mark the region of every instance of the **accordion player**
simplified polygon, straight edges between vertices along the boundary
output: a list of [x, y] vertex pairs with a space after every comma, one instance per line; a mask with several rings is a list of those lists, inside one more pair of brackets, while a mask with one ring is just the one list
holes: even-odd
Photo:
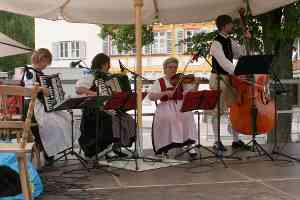
[[[33, 133], [37, 142], [41, 145], [43, 149], [45, 154], [46, 160], [51, 158], [57, 154], [71, 147], [72, 142], [71, 133], [71, 117], [69, 113], [65, 111], [60, 111], [46, 112], [45, 105], [46, 101], [49, 105], [49, 101], [43, 93], [39, 93], [38, 98], [35, 105], [34, 112], [34, 117], [37, 123], [38, 127], [38, 131]], [[23, 81], [25, 87], [31, 87], [37, 82], [43, 85], [42, 81], [41, 77], [45, 76], [43, 72], [37, 67], [33, 66], [34, 67], [28, 67], [24, 70]], [[74, 140], [77, 140], [79, 136], [75, 136]], [[49, 109], [51, 110], [52, 106], [48, 106]], [[51, 94], [52, 90], [49, 90], [49, 94]], [[58, 96], [55, 100], [58, 101]]]
[[[114, 152], [119, 156], [123, 156], [124, 153], [120, 152], [120, 147], [130, 147], [135, 140], [135, 120], [127, 113], [121, 110], [102, 110], [91, 108], [86, 108], [82, 110], [81, 127], [80, 125], [81, 135], [79, 139], [79, 143], [86, 157], [91, 157], [107, 148], [112, 144]], [[76, 82], [76, 91], [79, 95], [104, 96], [111, 96], [117, 92], [126, 92], [131, 93], [130, 83], [128, 77], [125, 75], [114, 75], [109, 73], [108, 71], [110, 67], [110, 59], [107, 55], [100, 53], [94, 57], [91, 68], [93, 73], [85, 76]], [[102, 124], [101, 129], [96, 132], [96, 124]], [[96, 134], [100, 135], [96, 142]], [[99, 116], [97, 119], [97, 112], [98, 112]]]

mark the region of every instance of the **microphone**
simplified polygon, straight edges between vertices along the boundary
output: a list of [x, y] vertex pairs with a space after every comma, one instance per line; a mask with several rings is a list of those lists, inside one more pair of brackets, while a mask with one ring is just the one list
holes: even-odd
[[125, 69], [123, 65], [120, 60], [119, 58], [119, 63], [120, 71], [123, 72], [125, 71]]
[[85, 69], [89, 71], [92, 71], [92, 69], [87, 67], [85, 67], [79, 64], [78, 67], [78, 68], [83, 69]]
[[81, 60], [74, 62], [74, 61], [70, 63], [70, 67], [73, 68], [75, 68], [78, 64], [82, 62], [82, 60]]

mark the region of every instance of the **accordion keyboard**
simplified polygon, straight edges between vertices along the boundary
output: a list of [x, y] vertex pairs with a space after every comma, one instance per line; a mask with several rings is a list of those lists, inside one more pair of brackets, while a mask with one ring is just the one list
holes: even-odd
[[62, 102], [64, 101], [64, 92], [62, 86], [61, 80], [58, 74], [53, 74], [55, 75], [46, 75], [40, 76], [41, 86], [46, 87], [48, 90], [49, 95], [48, 96], [44, 95], [44, 103], [45, 111], [48, 112], [53, 110], [58, 105]]

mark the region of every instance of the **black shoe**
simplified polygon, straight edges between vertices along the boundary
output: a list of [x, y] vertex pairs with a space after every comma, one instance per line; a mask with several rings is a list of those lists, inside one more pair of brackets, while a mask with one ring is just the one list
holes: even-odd
[[105, 159], [108, 160], [113, 160], [117, 158], [119, 157], [116, 155], [112, 155], [114, 156], [107, 154], [105, 154]]
[[113, 151], [117, 156], [121, 158], [128, 157], [128, 154], [125, 153], [120, 150], [118, 150], [114, 149]]
[[233, 141], [232, 144], [232, 148], [235, 149], [242, 148], [240, 149], [250, 150], [251, 148], [251, 147], [245, 144], [242, 140], [237, 140], [239, 141]]
[[241, 148], [241, 144], [238, 140], [238, 143], [237, 141], [233, 141], [232, 144], [232, 148], [235, 149]]
[[215, 142], [213, 146], [213, 148], [216, 152], [218, 150], [221, 151], [227, 151], [227, 148], [221, 143], [223, 142]]
[[53, 165], [55, 160], [54, 161], [54, 156], [49, 156], [51, 157], [45, 157], [45, 166], [52, 166]]
[[243, 150], [249, 150], [247, 151], [251, 150], [251, 146], [247, 145], [241, 140], [239, 140], [238, 143], [240, 144], [241, 148], [245, 149]]
[[191, 158], [195, 158], [197, 155], [196, 151], [194, 150], [196, 149], [192, 149], [188, 151], [188, 153]]

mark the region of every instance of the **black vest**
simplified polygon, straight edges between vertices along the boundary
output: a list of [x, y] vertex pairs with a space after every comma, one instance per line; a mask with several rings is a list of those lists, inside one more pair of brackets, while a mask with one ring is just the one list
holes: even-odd
[[[232, 62], [233, 62], [233, 56], [231, 40], [229, 37], [227, 38], [224, 37], [219, 34], [218, 35], [215, 39], [215, 41], [217, 41], [221, 43], [222, 47], [223, 50], [226, 58]], [[212, 65], [213, 67], [211, 72], [214, 73], [227, 74], [229, 73], [225, 71], [222, 66], [220, 66], [216, 59], [213, 56], [212, 58]]]

